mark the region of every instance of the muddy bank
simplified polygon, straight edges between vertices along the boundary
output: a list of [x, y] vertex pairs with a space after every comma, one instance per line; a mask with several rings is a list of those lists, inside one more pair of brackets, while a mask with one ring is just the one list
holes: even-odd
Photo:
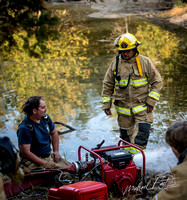
[[63, 5], [74, 5], [78, 4], [83, 6], [82, 7], [88, 8], [92, 10], [93, 12], [88, 16], [95, 18], [122, 18], [128, 16], [135, 16], [143, 18], [146, 20], [149, 20], [154, 23], [162, 24], [167, 23], [168, 27], [173, 25], [177, 27], [182, 27], [186, 29], [187, 29], [187, 5], [182, 7], [173, 7], [173, 3], [172, 5], [171, 2], [168, 4], [161, 2], [162, 3], [157, 3], [150, 1], [148, 1], [150, 2], [145, 4], [144, 5], [143, 0], [136, 1], [132, 1], [129, 5], [129, 3], [125, 1], [118, 1], [117, 4], [115, 0], [106, 1], [94, 1], [87, 0], [83, 1], [66, 1], [59, 3], [60, 2], [52, 3], [47, 3], [46, 1], [46, 5], [48, 8], [57, 7], [63, 7]]
[[140, 17], [144, 17], [144, 19], [148, 20], [156, 24], [163, 24], [165, 26], [172, 28], [177, 28], [181, 27], [185, 29], [187, 29], [187, 5], [186, 7], [180, 8], [174, 8], [170, 10], [162, 11], [153, 11], [140, 13]]
[[[119, 18], [129, 16], [135, 16], [141, 17], [154, 22], [162, 23], [168, 23], [185, 28], [186, 30], [187, 26], [187, 6], [178, 8], [175, 7], [171, 9], [168, 9], [165, 4], [159, 4], [156, 8], [154, 5], [148, 4], [143, 7], [135, 3], [129, 6], [125, 6], [124, 4], [117, 4], [119, 5], [109, 4], [105, 5], [104, 3], [102, 4], [91, 3], [90, 5], [92, 9], [99, 10], [98, 12], [95, 12], [89, 15], [90, 17], [101, 18]], [[151, 10], [151, 6], [153, 6], [152, 8]]]
[[177, 7], [167, 11], [159, 12], [156, 14], [157, 19], [158, 18], [164, 20], [167, 22], [169, 22], [185, 28], [186, 30], [187, 26], [187, 6], [179, 8], [177, 8]]

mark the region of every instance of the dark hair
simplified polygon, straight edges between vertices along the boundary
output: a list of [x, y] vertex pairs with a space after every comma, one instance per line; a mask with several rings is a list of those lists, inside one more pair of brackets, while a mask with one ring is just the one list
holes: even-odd
[[165, 137], [166, 141], [170, 146], [175, 148], [179, 153], [182, 153], [187, 147], [187, 121], [182, 121], [180, 122], [176, 122], [174, 123], [167, 129]]
[[40, 100], [43, 98], [40, 96], [33, 96], [29, 98], [28, 99], [23, 105], [22, 108], [22, 112], [23, 112], [28, 116], [32, 115], [33, 113], [33, 109], [38, 109], [40, 104]]

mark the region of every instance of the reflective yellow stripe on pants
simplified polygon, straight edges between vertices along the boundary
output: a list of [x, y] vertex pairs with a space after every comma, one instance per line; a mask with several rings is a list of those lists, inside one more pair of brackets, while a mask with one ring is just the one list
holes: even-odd
[[102, 97], [102, 101], [103, 103], [110, 102], [111, 101], [111, 97], [109, 96], [104, 96], [106, 97]]
[[[137, 154], [141, 152], [137, 149], [133, 147], [127, 147], [123, 149], [132, 154]], [[147, 149], [142, 149], [144, 151]]]
[[144, 104], [145, 105], [141, 105], [133, 108], [132, 111], [134, 114], [135, 114], [147, 109], [147, 106]]
[[116, 106], [115, 109], [116, 107], [117, 112], [125, 115], [129, 115], [130, 116], [131, 115], [130, 110], [131, 109], [127, 109], [120, 107]]
[[[124, 108], [117, 106], [115, 107], [117, 112], [125, 115], [129, 115], [130, 117], [131, 114], [130, 109]], [[144, 105], [142, 105], [132, 108], [132, 112], [135, 114], [147, 109], [147, 107], [144, 103]]]

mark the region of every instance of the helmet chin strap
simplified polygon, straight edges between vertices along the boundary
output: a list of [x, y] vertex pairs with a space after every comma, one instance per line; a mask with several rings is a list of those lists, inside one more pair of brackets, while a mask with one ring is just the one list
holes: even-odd
[[135, 56], [138, 56], [139, 55], [139, 51], [137, 47], [136, 50]]

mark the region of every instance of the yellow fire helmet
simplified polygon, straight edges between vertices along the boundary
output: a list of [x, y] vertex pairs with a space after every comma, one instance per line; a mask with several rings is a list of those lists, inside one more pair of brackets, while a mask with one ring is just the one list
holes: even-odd
[[116, 38], [114, 42], [114, 44], [118, 49], [120, 51], [129, 50], [137, 48], [138, 46], [142, 44], [142, 43], [137, 40], [135, 36], [129, 33], [127, 33], [122, 35], [121, 35]]

